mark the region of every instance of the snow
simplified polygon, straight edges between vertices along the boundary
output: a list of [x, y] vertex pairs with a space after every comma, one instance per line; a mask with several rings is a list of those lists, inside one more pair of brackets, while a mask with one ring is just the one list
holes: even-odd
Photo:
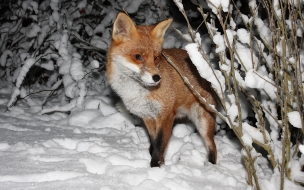
[[86, 24], [85, 29], [89, 36], [93, 36], [94, 32], [92, 28], [88, 25], [87, 26]]
[[229, 1], [225, 0], [210, 0], [206, 2], [209, 4], [208, 5], [212, 10], [214, 14], [217, 14], [218, 12], [217, 8], [218, 10], [221, 7], [224, 12], [228, 12], [229, 5]]
[[258, 88], [260, 89], [264, 87], [264, 81], [260, 78], [257, 76], [256, 75], [254, 72], [254, 70], [251, 70], [246, 73], [245, 82], [246, 86], [252, 88]]
[[[53, 11], [52, 16], [53, 20], [58, 23], [59, 22], [60, 16], [58, 12], [57, 11]], [[52, 25], [51, 23], [50, 25]]]
[[81, 9], [86, 7], [87, 5], [87, 1], [85, 0], [81, 1], [78, 3], [78, 8]]
[[245, 24], [246, 24], [250, 21], [249, 20], [248, 16], [244, 14], [240, 14], [242, 19]]
[[299, 149], [302, 154], [304, 154], [304, 145], [299, 145]]
[[294, 126], [294, 127], [299, 128], [301, 129], [302, 127], [301, 118], [299, 117], [301, 117], [299, 112], [297, 111], [293, 111], [288, 113], [287, 114], [289, 122]]
[[112, 23], [116, 17], [117, 13], [118, 12], [112, 11], [110, 13], [105, 16], [105, 17], [101, 22], [94, 30], [94, 32], [95, 34], [99, 32], [103, 32], [105, 31], [105, 27], [111, 24], [112, 24]]
[[22, 175], [7, 175], [1, 176], [0, 181], [1, 182], [6, 182], [8, 181], [20, 183], [28, 183], [35, 182], [42, 183], [40, 182], [59, 181], [66, 180], [77, 177], [79, 177], [85, 175], [77, 172], [56, 171], [51, 171], [51, 172], [40, 173], [40, 172], [32, 174]]
[[84, 111], [77, 113], [70, 117], [69, 122], [70, 125], [79, 126], [87, 125], [89, 122], [91, 120], [95, 118], [101, 117], [102, 115], [101, 113], [97, 112], [95, 111], [97, 110], [84, 110]]
[[178, 137], [178, 138], [182, 138], [188, 135], [189, 135], [194, 132], [194, 127], [192, 126], [187, 125], [183, 124], [177, 124], [174, 128], [172, 132], [172, 135]]
[[27, 33], [27, 37], [30, 38], [36, 37], [37, 35], [41, 30], [41, 29], [37, 24], [33, 24], [31, 30]]
[[251, 137], [248, 133], [248, 132], [244, 130], [243, 132], [243, 136], [241, 137], [243, 142], [244, 142], [244, 144], [248, 146], [252, 146], [252, 143], [253, 141]]
[[242, 70], [248, 71], [248, 70], [256, 68], [258, 64], [257, 64], [259, 60], [258, 59], [255, 54], [252, 54], [250, 49], [248, 48], [244, 45], [238, 42], [235, 44], [236, 52], [237, 50], [237, 55], [235, 56], [238, 61], [242, 66]]
[[280, 6], [279, 1], [278, 0], [274, 0], [273, 2], [273, 6], [275, 11], [275, 13], [280, 20], [282, 17], [282, 12], [280, 8], [279, 10]]
[[253, 11], [257, 8], [256, 1], [253, 0], [249, 2], [249, 6]]
[[215, 51], [216, 53], [223, 52], [224, 52], [226, 47], [225, 48], [224, 41], [224, 37], [219, 33], [221, 32], [217, 32], [213, 37], [213, 41], [217, 46], [217, 47]]
[[238, 115], [238, 107], [237, 107], [235, 98], [234, 94], [230, 94], [232, 95], [228, 95], [229, 101], [230, 102], [226, 102], [227, 112], [227, 114], [232, 122], [234, 122], [236, 118]]
[[53, 61], [49, 60], [51, 61], [46, 62], [48, 63], [43, 63], [39, 66], [46, 69], [50, 71], [54, 70], [54, 66]]
[[[59, 112], [51, 112], [47, 115], [39, 117], [28, 108], [21, 105], [13, 107], [10, 112], [3, 113], [8, 99], [3, 99], [4, 104], [0, 105], [0, 181], [2, 189], [114, 189], [169, 189], [183, 189], [187, 190], [206, 189], [248, 189], [246, 181], [246, 172], [241, 160], [240, 147], [237, 141], [220, 136], [215, 136], [215, 140], [218, 150], [218, 165], [213, 165], [207, 162], [207, 151], [202, 139], [191, 124], [178, 124], [174, 127], [165, 158], [165, 164], [160, 168], [150, 168], [149, 139], [143, 126], [135, 126], [129, 118], [119, 113], [106, 97], [93, 97], [82, 102], [82, 107], [72, 112], [70, 116], [53, 117]], [[9, 96], [9, 90], [1, 90], [1, 97]]]
[[8, 50], [5, 50], [2, 54], [0, 58], [0, 64], [3, 68], [6, 64], [8, 56], [9, 57], [13, 57], [13, 55], [12, 51]]
[[72, 78], [76, 81], [80, 80], [84, 77], [84, 73], [82, 65], [82, 61], [79, 58], [75, 57], [72, 59], [72, 63], [69, 69], [70, 69], [70, 70], [69, 74], [70, 73]]
[[138, 0], [136, 1], [132, 0], [129, 0], [125, 1], [125, 2], [123, 7], [127, 7], [125, 8], [126, 12], [131, 13], [136, 13], [134, 12], [138, 11], [139, 6], [146, 0]]
[[10, 107], [13, 103], [17, 97], [19, 94], [20, 96], [20, 89], [19, 89], [26, 75], [29, 70], [34, 64], [37, 61], [33, 58], [28, 58], [28, 59], [24, 61], [24, 65], [21, 67], [20, 71], [16, 80], [16, 87], [13, 92], [11, 97], [10, 101], [9, 101], [7, 106]]
[[181, 12], [184, 11], [184, 6], [183, 8], [182, 0], [174, 0], [175, 3]]
[[249, 45], [250, 45], [250, 34], [247, 30], [243, 29], [238, 29], [237, 32], [237, 36], [239, 40], [243, 43], [245, 43]]
[[267, 76], [263, 72], [264, 69], [265, 71], [265, 67], [263, 66], [261, 66], [258, 71], [255, 71], [252, 69], [247, 72], [246, 73], [245, 82], [246, 86], [252, 88], [263, 89], [272, 100], [274, 100], [277, 98], [276, 91], [277, 90], [275, 85], [273, 81]]
[[[227, 29], [226, 32], [226, 33], [230, 47], [232, 47], [233, 43], [234, 37], [236, 34], [236, 32], [232, 30]], [[227, 42], [225, 37], [225, 44], [228, 48], [229, 47]]]
[[[243, 132], [246, 131], [247, 134], [253, 139], [261, 143], [265, 144], [265, 142], [263, 136], [263, 135], [259, 129], [250, 125], [249, 124], [244, 122], [242, 126]], [[269, 142], [270, 138], [270, 137], [267, 131], [265, 131], [266, 137]]]
[[25, 10], [29, 9], [30, 10], [34, 10], [35, 13], [38, 13], [38, 3], [34, 1], [30, 0], [26, 0], [28, 1], [23, 1], [21, 6], [23, 6], [21, 7]]
[[[117, 111], [105, 97], [92, 98], [83, 102], [82, 109], [56, 121], [49, 118], [46, 122], [36, 117], [23, 107], [15, 106], [9, 113], [4, 113], [5, 105], [0, 106], [0, 168], [0, 182], [3, 189], [113, 189], [155, 189], [155, 188], [172, 190], [179, 189], [191, 190], [202, 189], [230, 189], [243, 190], [251, 188], [246, 183], [246, 171], [243, 165], [238, 141], [225, 136], [214, 136], [218, 151], [218, 165], [213, 165], [207, 162], [207, 152], [202, 138], [195, 131], [193, 125], [187, 124], [178, 124], [174, 127], [165, 156], [165, 164], [160, 168], [150, 168], [149, 140], [145, 130], [142, 126], [134, 126], [130, 120]], [[248, 135], [243, 137], [247, 144], [251, 143], [250, 136], [260, 137], [257, 129], [252, 127], [248, 130], [245, 126]], [[265, 178], [262, 182], [265, 190], [269, 187], [278, 187]], [[2, 90], [1, 93], [8, 96], [10, 90]]]
[[96, 60], [92, 60], [90, 63], [93, 68], [99, 68], [99, 64], [100, 65], [98, 61]]
[[[187, 51], [191, 60], [198, 70], [200, 76], [210, 82], [212, 86], [217, 92], [221, 97], [223, 92], [225, 91], [224, 77], [220, 71], [218, 70], [213, 70], [202, 55], [198, 50], [198, 44], [196, 43], [191, 43], [187, 45], [186, 44], [185, 48]], [[215, 74], [212, 73], [214, 72]]]
[[260, 36], [263, 40], [265, 40], [266, 43], [271, 44], [272, 42], [271, 36], [271, 32], [268, 26], [265, 25], [261, 18], [255, 17], [254, 22], [255, 26], [256, 25], [259, 32]]
[[29, 70], [34, 64], [37, 61], [33, 58], [28, 58], [24, 63], [24, 64], [21, 69], [18, 77], [16, 83], [16, 87], [18, 87], [19, 88], [26, 75]]

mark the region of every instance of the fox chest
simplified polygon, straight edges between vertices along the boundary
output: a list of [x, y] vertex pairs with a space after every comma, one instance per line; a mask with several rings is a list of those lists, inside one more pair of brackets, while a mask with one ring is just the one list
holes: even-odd
[[129, 111], [139, 117], [144, 118], [156, 118], [160, 113], [162, 104], [159, 101], [149, 98], [149, 96], [151, 92], [147, 89], [142, 86], [136, 81], [132, 79], [125, 78], [122, 82], [118, 82], [117, 84], [115, 80], [111, 85], [112, 87], [121, 98], [124, 104]]

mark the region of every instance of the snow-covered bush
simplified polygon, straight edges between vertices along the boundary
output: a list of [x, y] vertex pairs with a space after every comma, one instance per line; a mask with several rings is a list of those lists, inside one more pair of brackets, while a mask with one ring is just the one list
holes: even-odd
[[[126, 11], [134, 16], [138, 23], [152, 24], [167, 17], [168, 13], [168, 1], [161, 1], [103, 0], [99, 1], [91, 0], [44, 0], [40, 1], [36, 0], [12, 0], [6, 2], [4, 12], [0, 21], [0, 32], [1, 36], [0, 41], [0, 76], [2, 84], [9, 86], [13, 89], [11, 98], [7, 105], [8, 110], [20, 100], [35, 111], [41, 114], [58, 111], [66, 112], [70, 111], [74, 108], [80, 108], [83, 101], [87, 96], [107, 93], [105, 75], [106, 51], [110, 43], [112, 23], [119, 11]], [[61, 96], [61, 101], [54, 104], [49, 102], [53, 95]]]
[[[242, 152], [248, 175], [247, 183], [257, 189], [269, 189], [269, 184], [274, 183], [272, 189], [288, 189], [288, 185], [291, 181], [304, 184], [304, 174], [299, 165], [304, 165], [304, 155], [299, 153], [298, 145], [303, 144], [304, 123], [303, 108], [304, 91], [303, 87], [304, 77], [304, 56], [303, 43], [304, 22], [303, 1], [263, 0], [259, 1], [253, 0], [248, 1], [230, 0], [207, 0], [207, 7], [205, 1], [192, 1], [196, 5], [210, 37], [215, 45], [213, 49], [206, 50], [204, 44], [206, 37], [199, 34], [197, 29], [193, 29], [188, 15], [185, 11], [181, 0], [174, 0], [180, 11], [188, 22], [188, 34], [181, 34], [189, 43], [185, 47], [192, 61], [196, 66], [201, 76], [210, 82], [219, 99], [221, 107], [217, 110], [207, 105], [218, 114], [217, 123], [223, 127], [225, 123], [232, 129], [242, 144]], [[267, 174], [262, 168], [267, 164], [271, 165], [272, 170], [271, 174]], [[201, 103], [206, 104], [202, 98]], [[265, 157], [269, 159], [265, 162]]]

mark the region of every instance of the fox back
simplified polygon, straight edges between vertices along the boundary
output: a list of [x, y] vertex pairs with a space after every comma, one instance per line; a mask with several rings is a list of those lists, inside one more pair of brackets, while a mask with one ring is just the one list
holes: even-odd
[[169, 64], [163, 54], [170, 58], [189, 80], [196, 90], [212, 105], [216, 104], [215, 98], [210, 86], [210, 83], [200, 77], [196, 69], [191, 62], [186, 51], [179, 49], [162, 49], [162, 45], [165, 33], [172, 21], [172, 19], [165, 20], [153, 26], [136, 26], [130, 18], [130, 17], [123, 13], [119, 13], [114, 23], [112, 35], [112, 41], [107, 54], [107, 74], [109, 82], [111, 86], [121, 98], [127, 109], [132, 113], [142, 118], [146, 126], [150, 139], [151, 167], [159, 166], [164, 163], [164, 155], [169, 139], [171, 135], [174, 118], [181, 117], [187, 117], [194, 123], [205, 142], [208, 152], [208, 160], [215, 165], [217, 156], [216, 147], [214, 141], [215, 119], [215, 114], [207, 110], [191, 92], [175, 69]]

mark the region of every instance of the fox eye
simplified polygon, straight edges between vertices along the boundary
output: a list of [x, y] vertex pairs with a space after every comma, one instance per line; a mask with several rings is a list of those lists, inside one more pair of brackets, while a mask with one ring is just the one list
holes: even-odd
[[134, 57], [136, 60], [142, 60], [142, 56], [139, 54], [135, 54]]

